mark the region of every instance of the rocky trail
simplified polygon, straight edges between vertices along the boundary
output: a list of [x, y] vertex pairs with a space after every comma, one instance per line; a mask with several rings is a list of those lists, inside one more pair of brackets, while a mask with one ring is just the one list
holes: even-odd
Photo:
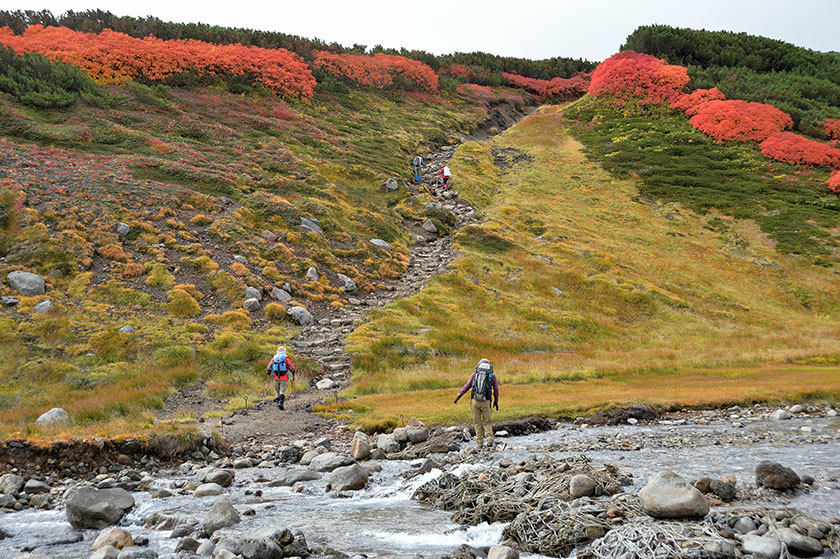
[[[290, 389], [284, 410], [279, 410], [273, 401], [273, 386], [267, 385], [265, 399], [220, 419], [217, 424], [220, 434], [233, 443], [261, 440], [292, 439], [307, 435], [315, 435], [334, 430], [338, 425], [313, 413], [312, 406], [337, 396], [349, 383], [352, 359], [345, 349], [346, 336], [365, 321], [368, 311], [417, 293], [429, 278], [447, 271], [455, 253], [452, 247], [452, 238], [459, 228], [477, 222], [475, 209], [457, 194], [457, 177], [451, 189], [445, 189], [436, 181], [437, 173], [452, 157], [457, 146], [447, 145], [432, 152], [426, 157], [421, 185], [403, 185], [413, 193], [424, 188], [442, 209], [453, 212], [458, 220], [449, 235], [439, 235], [432, 223], [405, 222], [406, 228], [413, 236], [409, 266], [401, 278], [388, 282], [385, 290], [365, 295], [353, 293], [348, 298], [349, 306], [316, 318], [314, 324], [303, 328], [292, 340], [289, 350], [292, 355], [302, 356], [319, 363], [323, 372], [311, 381], [312, 386], [299, 392]], [[168, 399], [165, 407], [168, 415], [173, 415], [177, 410], [187, 408], [198, 415], [211, 409], [221, 409], [225, 402], [206, 399], [200, 386], [194, 386], [176, 393]], [[526, 114], [504, 104], [495, 110], [486, 123], [471, 135], [460, 136], [462, 141], [483, 140], [514, 124]], [[212, 422], [203, 423], [209, 427]]]

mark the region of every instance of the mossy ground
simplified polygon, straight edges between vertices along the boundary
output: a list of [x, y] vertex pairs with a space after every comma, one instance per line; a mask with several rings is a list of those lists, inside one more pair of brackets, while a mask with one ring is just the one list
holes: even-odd
[[[734, 218], [722, 209], [701, 214], [692, 210], [690, 186], [684, 186], [685, 204], [665, 195], [656, 200], [640, 195], [645, 182], [624, 168], [625, 178], [616, 177], [586, 157], [561, 107], [544, 107], [489, 143], [461, 145], [450, 164], [461, 194], [476, 203], [487, 222], [460, 230], [454, 242], [461, 252], [452, 272], [433, 278], [419, 294], [372, 313], [374, 319], [351, 334], [347, 345], [354, 357], [353, 383], [346, 395], [354, 399], [338, 407], [369, 427], [412, 415], [437, 423], [468, 419], [469, 411], [452, 407], [451, 400], [481, 356], [493, 360], [502, 384], [503, 418], [532, 413], [567, 415], [607, 404], [641, 400], [668, 406], [690, 406], [817, 395], [836, 399], [840, 394], [840, 377], [837, 317], [840, 305], [835, 272], [816, 258], [830, 258], [833, 251], [813, 250], [806, 257], [782, 251], [759, 219]], [[505, 169], [493, 166], [493, 149], [516, 149], [532, 158]], [[815, 189], [818, 178], [802, 172], [791, 180], [777, 176], [784, 189]], [[746, 153], [741, 159], [763, 178], [774, 169]], [[837, 218], [813, 207], [827, 233], [838, 226]], [[731, 148], [707, 143], [704, 148], [712, 160]], [[809, 358], [829, 363], [821, 366], [786, 366]], [[745, 170], [730, 161], [737, 179]]]

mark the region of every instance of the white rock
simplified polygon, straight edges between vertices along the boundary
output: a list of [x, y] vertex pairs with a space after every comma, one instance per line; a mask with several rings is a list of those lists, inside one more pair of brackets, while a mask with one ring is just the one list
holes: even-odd
[[261, 308], [260, 301], [255, 298], [247, 298], [243, 303], [243, 308], [251, 312], [257, 311]]
[[220, 495], [224, 493], [224, 488], [219, 485], [215, 483], [206, 483], [199, 486], [194, 492], [194, 496], [197, 497], [215, 496]]
[[7, 275], [6, 280], [13, 289], [26, 296], [33, 296], [45, 294], [45, 281], [43, 277], [33, 273], [22, 271], [12, 271]]
[[801, 404], [797, 404], [789, 408], [790, 413], [802, 413], [806, 411], [806, 407]]
[[791, 414], [787, 411], [783, 409], [778, 409], [771, 414], [771, 419], [776, 420], [786, 420], [791, 419]]
[[385, 241], [381, 239], [376, 238], [374, 239], [370, 239], [370, 242], [376, 246], [380, 248], [385, 250], [390, 251], [390, 245]]
[[492, 546], [488, 552], [487, 559], [519, 559], [520, 555], [518, 551], [514, 549], [507, 546]]
[[127, 224], [123, 223], [118, 223], [116, 227], [116, 229], [117, 233], [121, 236], [127, 236], [130, 232], [130, 228]]
[[745, 553], [754, 555], [760, 559], [778, 559], [781, 553], [781, 545], [780, 541], [774, 538], [754, 535], [744, 535], [742, 541], [742, 548]]
[[316, 383], [316, 388], [320, 390], [329, 390], [336, 386], [336, 383], [332, 379], [328, 378], [324, 378]]
[[42, 314], [45, 314], [53, 310], [54, 310], [54, 306], [52, 302], [48, 299], [47, 299], [40, 302], [34, 306], [34, 310]]
[[36, 423], [43, 424], [59, 424], [63, 423], [65, 424], [69, 422], [69, 415], [64, 409], [55, 407], [49, 410], [37, 418]]
[[709, 505], [702, 493], [679, 476], [670, 470], [663, 470], [654, 475], [639, 493], [646, 514], [655, 518], [666, 519], [693, 518], [704, 517], [709, 511]]
[[315, 267], [311, 267], [307, 270], [306, 274], [306, 278], [311, 281], [318, 281], [319, 277], [318, 271]]
[[251, 286], [246, 288], [245, 294], [245, 298], [248, 299], [252, 298], [261, 301], [263, 296], [262, 295], [262, 290]]
[[306, 309], [302, 307], [298, 306], [294, 306], [287, 310], [287, 315], [291, 317], [295, 322], [302, 326], [308, 326], [314, 324], [314, 318], [312, 314]]

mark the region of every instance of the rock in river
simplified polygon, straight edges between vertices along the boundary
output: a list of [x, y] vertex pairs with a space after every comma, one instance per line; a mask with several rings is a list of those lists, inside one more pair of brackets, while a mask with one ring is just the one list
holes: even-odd
[[778, 463], [769, 461], [761, 461], [756, 467], [755, 471], [756, 477], [756, 485], [779, 490], [791, 489], [800, 484], [800, 478], [795, 471]]
[[709, 506], [704, 496], [694, 487], [690, 485], [682, 478], [670, 470], [663, 470], [653, 476], [639, 493], [646, 514], [655, 518], [666, 519], [691, 518], [700, 518], [709, 513]]
[[240, 522], [240, 516], [233, 507], [229, 499], [225, 496], [221, 496], [213, 505], [210, 509], [202, 522], [202, 526], [205, 531], [211, 535], [219, 529], [231, 526]]
[[96, 489], [88, 487], [83, 487], [70, 493], [66, 500], [66, 513], [68, 521], [74, 528], [83, 528], [100, 529], [116, 524], [129, 511], [134, 507], [135, 502], [133, 496], [127, 491], [119, 488], [111, 489]]
[[358, 490], [364, 488], [369, 478], [369, 474], [367, 470], [358, 464], [338, 468], [334, 470], [330, 476], [330, 487], [332, 491], [340, 492], [350, 490]]

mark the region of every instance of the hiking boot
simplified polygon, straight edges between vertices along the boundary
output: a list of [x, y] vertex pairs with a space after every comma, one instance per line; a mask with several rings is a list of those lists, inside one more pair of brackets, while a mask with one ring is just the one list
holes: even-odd
[[285, 396], [279, 396], [278, 399], [277, 405], [280, 410], [284, 410], [284, 406]]

